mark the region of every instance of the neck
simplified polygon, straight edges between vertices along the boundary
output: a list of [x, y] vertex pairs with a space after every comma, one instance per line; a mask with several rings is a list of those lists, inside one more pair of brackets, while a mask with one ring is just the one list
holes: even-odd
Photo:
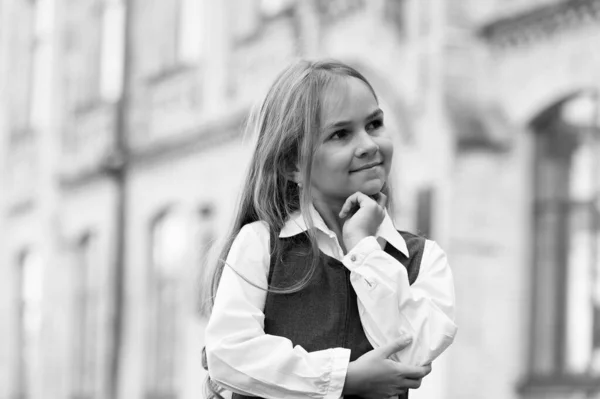
[[338, 241], [343, 248], [343, 242], [342, 229], [345, 219], [341, 219], [339, 216], [339, 212], [340, 212], [343, 205], [344, 201], [336, 202], [327, 201], [323, 201], [318, 199], [314, 199], [313, 203], [315, 208], [319, 213], [326, 225], [331, 230], [338, 236]]

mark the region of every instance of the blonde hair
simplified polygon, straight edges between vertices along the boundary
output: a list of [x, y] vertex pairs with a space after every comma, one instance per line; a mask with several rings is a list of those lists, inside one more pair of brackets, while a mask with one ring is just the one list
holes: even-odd
[[[304, 184], [302, 190], [289, 178], [298, 165], [302, 182], [310, 182], [314, 152], [320, 143], [320, 113], [324, 93], [333, 83], [341, 78], [355, 78], [363, 81], [377, 98], [372, 86], [363, 75], [350, 66], [334, 60], [311, 61], [301, 60], [292, 64], [282, 71], [271, 86], [260, 106], [251, 113], [246, 129], [246, 134], [255, 135], [257, 141], [251, 160], [251, 164], [244, 183], [234, 223], [221, 252], [210, 283], [211, 308], [232, 242], [245, 224], [261, 220], [268, 225], [271, 239], [271, 259], [280, 260], [282, 255], [282, 247], [277, 238], [288, 216], [294, 211], [301, 210], [307, 226], [311, 247], [310, 266], [307, 273], [290, 287], [268, 287], [268, 292], [287, 293], [299, 291], [308, 284], [319, 262], [319, 250], [313, 228], [314, 224], [308, 210], [312, 203], [310, 184]], [[251, 281], [245, 279], [242, 270], [234, 270], [237, 274], [253, 285]], [[389, 191], [387, 183], [382, 191], [389, 196]], [[221, 397], [212, 389], [213, 397]], [[209, 380], [209, 387], [214, 386], [213, 382]]]

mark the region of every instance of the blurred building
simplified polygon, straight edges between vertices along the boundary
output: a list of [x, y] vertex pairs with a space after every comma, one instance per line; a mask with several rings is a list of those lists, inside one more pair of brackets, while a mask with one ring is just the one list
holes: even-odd
[[199, 311], [205, 299], [199, 284], [210, 268], [209, 246], [227, 231], [250, 152], [250, 140], [241, 135], [245, 115], [283, 66], [296, 57], [333, 57], [354, 65], [370, 79], [378, 93], [396, 144], [394, 216], [400, 228], [421, 232], [437, 240], [448, 252], [456, 279], [459, 334], [453, 347], [434, 364], [434, 371], [410, 398], [600, 398], [600, 282], [598, 198], [599, 187], [600, 0], [304, 0], [0, 0], [0, 399], [70, 398], [75, 399], [187, 399], [202, 397], [204, 373], [200, 363], [206, 317]]

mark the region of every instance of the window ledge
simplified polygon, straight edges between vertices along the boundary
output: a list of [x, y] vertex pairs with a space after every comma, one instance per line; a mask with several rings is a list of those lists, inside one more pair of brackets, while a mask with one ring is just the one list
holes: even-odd
[[563, 391], [576, 392], [600, 392], [600, 375], [580, 374], [560, 374], [558, 375], [531, 375], [523, 379], [518, 386], [518, 393], [523, 394]]
[[175, 393], [171, 391], [166, 392], [150, 391], [145, 394], [145, 399], [176, 399], [177, 397], [176, 393]]
[[243, 48], [260, 41], [265, 31], [267, 25], [282, 20], [295, 18], [297, 10], [295, 4], [290, 4], [273, 14], [268, 14], [261, 12], [257, 26], [252, 30], [233, 39], [232, 45], [233, 49]]
[[184, 74], [192, 70], [196, 70], [198, 67], [198, 63], [182, 62], [173, 65], [169, 67], [164, 68], [156, 72], [151, 74], [147, 77], [146, 82], [151, 86], [159, 84], [172, 78], [179, 75]]
[[77, 105], [73, 110], [73, 115], [80, 116], [88, 114], [99, 109], [101, 109], [111, 104], [110, 102], [106, 100], [99, 97], [91, 98], [88, 100]]
[[10, 130], [9, 141], [10, 145], [19, 145], [20, 143], [27, 142], [31, 141], [34, 137], [36, 133], [35, 129], [29, 126], [23, 126], [21, 127], [17, 127]]

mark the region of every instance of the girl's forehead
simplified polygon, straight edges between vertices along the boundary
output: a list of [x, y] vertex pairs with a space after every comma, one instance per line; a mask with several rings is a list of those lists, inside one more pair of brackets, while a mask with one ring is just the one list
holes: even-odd
[[358, 112], [367, 114], [372, 112], [378, 107], [376, 99], [368, 85], [363, 81], [357, 78], [351, 77], [335, 77], [325, 86], [321, 95], [322, 97], [320, 112], [320, 119], [323, 126], [335, 119], [346, 118], [354, 115]]

